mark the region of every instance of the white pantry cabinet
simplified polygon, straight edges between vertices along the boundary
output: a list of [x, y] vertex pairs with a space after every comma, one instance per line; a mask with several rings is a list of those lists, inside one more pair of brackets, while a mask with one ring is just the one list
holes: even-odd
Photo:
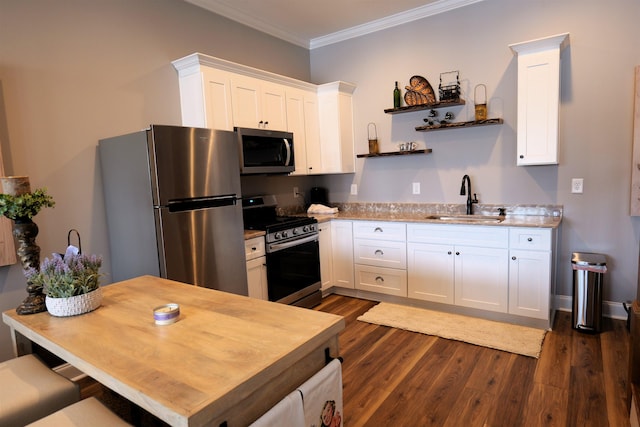
[[550, 295], [553, 294], [552, 263], [553, 234], [551, 229], [510, 228], [509, 275], [509, 314], [545, 319], [550, 319]]
[[332, 283], [332, 245], [331, 226], [331, 222], [318, 223], [319, 235], [320, 267], [321, 281], [321, 288], [323, 291], [331, 287]]
[[231, 79], [233, 122], [236, 127], [259, 128], [282, 131], [287, 131], [287, 119], [285, 86], [241, 75], [232, 75]]
[[341, 287], [354, 289], [354, 266], [353, 243], [353, 229], [352, 221], [338, 220], [332, 220], [331, 225], [332, 260], [333, 280], [333, 285]]
[[558, 141], [559, 119], [560, 85], [560, 54], [562, 49], [568, 45], [569, 39], [569, 34], [565, 33], [549, 37], [508, 45], [517, 57], [518, 80], [517, 95], [517, 166], [558, 164]]
[[256, 299], [268, 300], [267, 276], [266, 255], [264, 237], [257, 237], [251, 239], [245, 240], [245, 246], [246, 266], [248, 282], [248, 296]]
[[317, 174], [344, 173], [355, 173], [355, 153], [353, 119], [353, 108], [352, 95], [356, 87], [350, 83], [342, 82], [335, 82], [318, 86], [318, 101], [320, 132], [320, 171], [314, 169], [311, 173]]
[[408, 246], [408, 297], [504, 313], [508, 311], [508, 228], [497, 227], [428, 224], [407, 224]]

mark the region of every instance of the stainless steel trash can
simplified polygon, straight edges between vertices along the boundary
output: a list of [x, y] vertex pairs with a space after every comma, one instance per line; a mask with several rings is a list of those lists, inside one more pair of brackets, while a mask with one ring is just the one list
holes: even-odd
[[573, 272], [573, 296], [572, 327], [577, 330], [589, 332], [600, 332], [602, 324], [602, 291], [604, 275], [607, 271], [606, 262], [606, 258], [603, 254], [573, 252], [571, 261]]

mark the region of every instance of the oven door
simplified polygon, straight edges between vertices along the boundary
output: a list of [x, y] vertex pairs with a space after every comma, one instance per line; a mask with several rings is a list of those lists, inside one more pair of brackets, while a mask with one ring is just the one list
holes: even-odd
[[267, 283], [269, 300], [287, 304], [292, 304], [319, 290], [321, 286], [320, 277], [319, 246], [318, 234], [284, 242], [271, 243], [267, 245], [266, 261], [267, 265]]

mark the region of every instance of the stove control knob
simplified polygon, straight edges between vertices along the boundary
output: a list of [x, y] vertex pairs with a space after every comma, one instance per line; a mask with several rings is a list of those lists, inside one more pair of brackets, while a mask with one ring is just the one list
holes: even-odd
[[275, 240], [276, 239], [280, 239], [281, 238], [281, 234], [280, 232], [276, 232], [274, 235]]
[[288, 237], [288, 235], [287, 231], [283, 231], [282, 234], [282, 238], [284, 238]]
[[299, 232], [300, 231], [296, 228], [295, 227], [292, 231], [293, 236], [294, 235], [297, 235]]
[[303, 232], [309, 232], [309, 226], [304, 226], [303, 228]]

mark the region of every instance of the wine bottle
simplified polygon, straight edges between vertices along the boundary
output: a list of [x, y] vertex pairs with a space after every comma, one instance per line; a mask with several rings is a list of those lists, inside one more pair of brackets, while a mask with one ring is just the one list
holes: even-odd
[[396, 80], [395, 84], [395, 88], [393, 92], [394, 106], [394, 108], [398, 108], [401, 107], [401, 93], [399, 88], [398, 87], [398, 83]]

